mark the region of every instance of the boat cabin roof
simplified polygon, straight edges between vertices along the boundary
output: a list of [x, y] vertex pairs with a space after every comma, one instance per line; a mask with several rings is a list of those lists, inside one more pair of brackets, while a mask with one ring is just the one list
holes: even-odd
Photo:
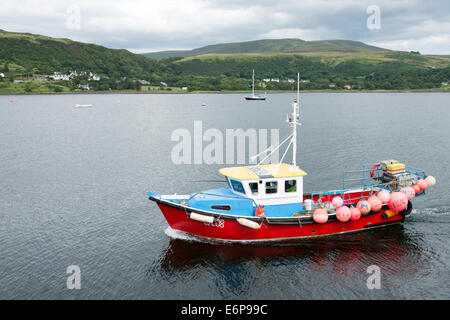
[[270, 164], [249, 166], [237, 167], [233, 167], [223, 168], [219, 170], [219, 173], [229, 178], [240, 180], [254, 180], [268, 178], [280, 178], [293, 177], [304, 176], [308, 174], [296, 166], [294, 166], [291, 164], [282, 163], [280, 164]]

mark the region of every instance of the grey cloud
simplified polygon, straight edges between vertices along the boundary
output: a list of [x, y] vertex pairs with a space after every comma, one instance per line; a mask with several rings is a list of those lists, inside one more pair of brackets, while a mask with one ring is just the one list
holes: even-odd
[[[111, 2], [102, 0], [94, 2], [86, 0], [69, 1], [44, 0], [39, 2], [40, 10], [29, 10], [31, 0], [14, 1], [2, 0], [3, 4], [0, 10], [0, 28], [12, 31], [24, 31], [100, 44], [112, 48], [126, 48], [132, 51], [140, 51], [166, 49], [187, 49], [215, 43], [244, 41], [260, 39], [268, 35], [292, 34], [295, 30], [307, 40], [342, 39], [357, 40], [372, 44], [383, 44], [395, 46], [402, 42], [402, 47], [390, 49], [417, 50], [427, 53], [450, 54], [450, 41], [444, 41], [450, 37], [450, 2], [446, 0], [426, 1], [357, 1], [337, 0], [293, 1], [252, 0], [243, 2], [238, 0], [224, 1], [214, 0], [198, 1], [192, 0], [176, 3], [170, 0], [162, 1], [117, 1]], [[65, 27], [67, 6], [77, 4], [82, 11], [82, 30], [72, 30]], [[371, 4], [379, 5], [381, 12], [381, 30], [369, 30], [366, 25], [367, 16], [366, 9]]]

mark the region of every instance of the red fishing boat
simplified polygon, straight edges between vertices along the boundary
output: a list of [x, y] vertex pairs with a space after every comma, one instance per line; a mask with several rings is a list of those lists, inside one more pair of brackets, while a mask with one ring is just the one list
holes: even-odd
[[[342, 189], [329, 191], [308, 193], [303, 191], [303, 179], [307, 174], [296, 165], [296, 152], [297, 128], [299, 124], [299, 93], [294, 101], [292, 114], [286, 120], [292, 129], [292, 133], [270, 152], [273, 152], [286, 143], [287, 147], [280, 162], [276, 164], [262, 164], [269, 158], [270, 153], [256, 165], [224, 168], [218, 171], [225, 177], [226, 187], [198, 192], [186, 195], [163, 195], [148, 191], [149, 199], [157, 203], [168, 223], [172, 229], [202, 238], [224, 241], [252, 242], [269, 241], [280, 241], [342, 234], [363, 231], [403, 223], [406, 217], [412, 210], [412, 199], [424, 195], [427, 188], [433, 186], [436, 182], [434, 177], [426, 175], [423, 170], [408, 166], [395, 160], [389, 160], [363, 165], [361, 170], [344, 172]], [[292, 145], [292, 164], [283, 163], [283, 159]]]

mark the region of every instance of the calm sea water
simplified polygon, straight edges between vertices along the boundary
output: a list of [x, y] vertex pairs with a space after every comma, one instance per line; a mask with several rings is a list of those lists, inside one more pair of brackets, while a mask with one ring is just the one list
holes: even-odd
[[[7, 299], [444, 299], [450, 298], [450, 173], [447, 166], [450, 156], [450, 93], [370, 93], [332, 94], [313, 93], [301, 95], [303, 124], [299, 139], [298, 162], [308, 175], [305, 179], [305, 191], [317, 191], [341, 187], [342, 170], [360, 169], [362, 164], [388, 159], [398, 159], [412, 166], [422, 168], [437, 178], [437, 185], [425, 196], [414, 200], [415, 209], [404, 225], [353, 235], [279, 245], [214, 245], [186, 239], [171, 231], [157, 206], [146, 198], [146, 189], [161, 193], [189, 193], [221, 185], [199, 181], [222, 179], [216, 171], [223, 165], [174, 165], [171, 160], [171, 151], [176, 143], [169, 140], [174, 129], [185, 128], [192, 132], [195, 119], [203, 121], [203, 129], [216, 128], [224, 132], [226, 128], [280, 129], [280, 139], [288, 133], [284, 115], [290, 111], [294, 94], [273, 94], [264, 102], [246, 102], [241, 94], [219, 95], [69, 95], [0, 96], [0, 298]], [[66, 267], [77, 264], [81, 270], [81, 290], [68, 290]], [[381, 289], [368, 290], [366, 269], [373, 264], [381, 268]], [[95, 105], [90, 109], [73, 109], [76, 103]]]

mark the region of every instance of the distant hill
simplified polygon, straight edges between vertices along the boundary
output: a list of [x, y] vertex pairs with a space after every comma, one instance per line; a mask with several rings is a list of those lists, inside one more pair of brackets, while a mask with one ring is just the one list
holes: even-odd
[[[255, 69], [257, 82], [261, 84], [261, 88], [270, 89], [281, 88], [285, 90], [294, 89], [294, 85], [285, 80], [290, 79], [295, 79], [298, 70], [303, 78], [311, 81], [303, 85], [304, 89], [344, 88], [348, 86], [357, 88], [376, 89], [388, 89], [409, 88], [414, 89], [440, 87], [442, 82], [450, 78], [450, 59], [445, 57], [429, 56], [397, 51], [375, 51], [371, 52], [341, 53], [333, 52], [284, 53], [264, 54], [208, 54], [177, 59], [173, 61], [172, 68], [177, 74], [201, 77], [214, 77], [223, 82], [228, 78], [243, 79], [251, 79], [252, 69]], [[274, 81], [262, 82], [262, 79], [279, 79], [279, 83]]]
[[353, 53], [362, 52], [387, 51], [387, 49], [371, 46], [358, 41], [344, 40], [307, 41], [299, 39], [264, 39], [254, 41], [230, 43], [210, 45], [191, 50], [178, 50], [144, 53], [145, 56], [156, 59], [160, 59], [172, 57], [187, 57], [213, 53], [218, 54], [232, 54], [255, 53], [294, 53], [317, 52], [336, 52]]
[[[442, 88], [450, 79], [450, 57], [434, 55], [422, 55], [416, 52], [392, 51], [367, 45], [361, 42], [342, 40], [316, 41], [305, 41], [298, 39], [259, 40], [247, 42], [215, 45], [187, 51], [173, 51], [169, 54], [179, 57], [167, 57], [167, 52], [154, 57], [161, 60], [153, 59], [121, 49], [111, 49], [97, 45], [78, 42], [67, 39], [59, 39], [33, 34], [9, 32], [0, 30], [0, 72], [6, 75], [0, 78], [0, 92], [44, 92], [50, 90], [74, 91], [84, 84], [97, 91], [116, 90], [138, 90], [145, 85], [145, 90], [171, 90], [177, 88], [187, 87], [189, 91], [250, 90], [252, 70], [256, 69], [256, 81], [255, 85], [258, 90], [295, 90], [294, 78], [299, 71], [302, 78], [310, 80], [301, 84], [301, 89], [325, 89], [329, 90], [342, 89], [419, 89]], [[72, 80], [50, 81], [40, 75], [49, 75], [57, 71], [67, 74], [69, 70], [79, 71], [79, 75]], [[91, 81], [82, 71], [100, 74], [100, 80]], [[25, 79], [23, 83], [14, 80]]]
[[47, 74], [57, 71], [71, 70], [86, 71], [110, 75], [115, 74], [119, 76], [137, 77], [141, 77], [154, 71], [156, 65], [156, 61], [130, 52], [123, 49], [111, 49], [97, 45], [78, 42], [67, 39], [61, 39], [26, 33], [8, 32], [0, 29], [0, 62], [1, 66], [8, 62], [9, 68], [15, 70], [19, 73], [29, 72], [27, 73]]

